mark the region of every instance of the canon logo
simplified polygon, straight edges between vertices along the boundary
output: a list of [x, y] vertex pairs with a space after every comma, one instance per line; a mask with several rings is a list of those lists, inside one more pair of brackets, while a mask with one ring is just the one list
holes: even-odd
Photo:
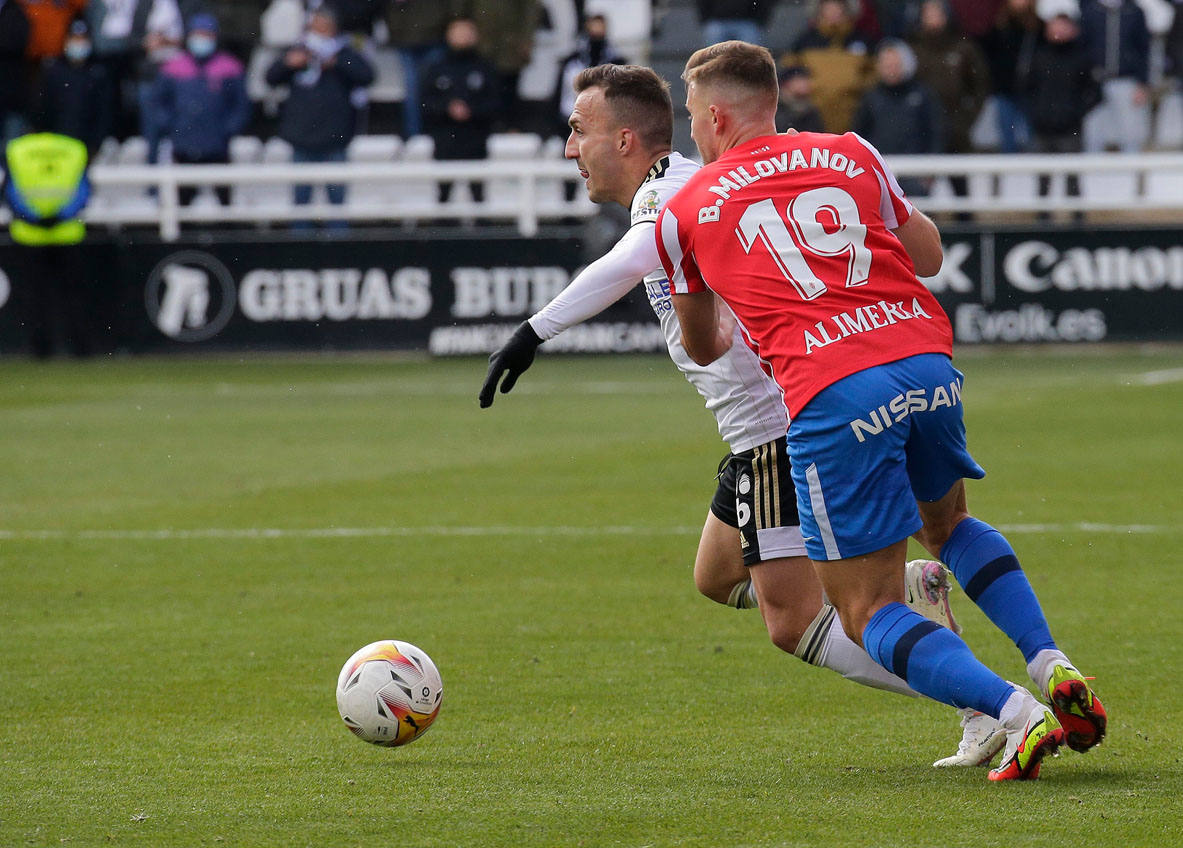
[[1150, 246], [1133, 249], [1126, 247], [1074, 247], [1061, 251], [1044, 241], [1033, 240], [1019, 243], [1007, 253], [1003, 265], [1004, 274], [1010, 284], [1021, 291], [1035, 293], [1054, 289], [1062, 291], [1121, 291], [1126, 290], [1151, 291], [1183, 289], [1183, 245], [1166, 249]]

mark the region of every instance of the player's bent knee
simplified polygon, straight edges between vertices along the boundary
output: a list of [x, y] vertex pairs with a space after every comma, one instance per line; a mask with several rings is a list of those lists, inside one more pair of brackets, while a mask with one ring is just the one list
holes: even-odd
[[764, 610], [764, 618], [769, 638], [777, 648], [791, 654], [795, 653], [801, 641], [817, 614], [817, 610], [801, 610], [781, 608]]
[[775, 647], [789, 654], [795, 654], [804, 633], [803, 629], [797, 628], [785, 628], [769, 625], [768, 630], [770, 639]]
[[701, 574], [696, 571], [695, 576], [695, 584], [698, 591], [703, 595], [711, 600], [724, 605], [728, 604], [731, 593], [737, 583], [733, 581], [720, 581], [715, 575]]
[[913, 537], [933, 555], [939, 557], [939, 553], [958, 525], [971, 515], [966, 511], [959, 510], [945, 515], [936, 516], [924, 514], [925, 525]]

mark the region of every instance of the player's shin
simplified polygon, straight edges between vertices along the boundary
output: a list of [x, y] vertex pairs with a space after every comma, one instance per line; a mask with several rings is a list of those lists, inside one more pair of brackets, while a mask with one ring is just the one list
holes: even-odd
[[966, 518], [957, 525], [940, 551], [941, 558], [951, 570], [965, 592], [996, 626], [1010, 637], [1022, 652], [1026, 661], [1031, 662], [1041, 651], [1057, 649], [1037, 598], [1009, 542], [993, 527], [975, 518]]
[[910, 609], [903, 603], [894, 602], [881, 607], [871, 617], [862, 634], [866, 652], [886, 669], [904, 679], [912, 689], [935, 700], [960, 708], [969, 707], [997, 718], [1016, 689], [981, 663], [959, 636]]
[[816, 617], [806, 630], [793, 654], [808, 663], [833, 670], [847, 679], [866, 686], [913, 697], [918, 695], [905, 681], [885, 669], [877, 663], [860, 647], [851, 641], [844, 632], [837, 614], [831, 605], [823, 604]]

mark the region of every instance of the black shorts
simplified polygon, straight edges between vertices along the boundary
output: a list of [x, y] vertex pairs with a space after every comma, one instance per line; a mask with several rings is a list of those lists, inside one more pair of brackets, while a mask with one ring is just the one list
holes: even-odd
[[801, 533], [796, 499], [785, 436], [748, 451], [729, 455], [720, 463], [717, 488], [710, 507], [712, 513], [721, 521], [740, 530], [744, 564], [750, 566], [772, 559], [806, 555]]

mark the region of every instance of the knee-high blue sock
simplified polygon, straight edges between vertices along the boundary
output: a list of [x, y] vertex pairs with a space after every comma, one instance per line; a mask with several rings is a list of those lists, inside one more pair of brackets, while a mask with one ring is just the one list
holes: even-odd
[[951, 570], [965, 592], [996, 626], [1009, 636], [1022, 652], [1026, 661], [1031, 662], [1040, 650], [1057, 648], [1036, 596], [1009, 543], [1001, 533], [989, 525], [975, 518], [966, 518], [959, 523], [940, 552], [941, 558]]
[[938, 701], [960, 708], [969, 707], [997, 718], [1006, 702], [1015, 691], [1014, 687], [981, 663], [959, 636], [927, 619], [904, 604], [896, 602], [884, 606], [872, 616], [862, 634], [864, 647], [868, 654], [889, 671], [904, 679], [915, 690]]

